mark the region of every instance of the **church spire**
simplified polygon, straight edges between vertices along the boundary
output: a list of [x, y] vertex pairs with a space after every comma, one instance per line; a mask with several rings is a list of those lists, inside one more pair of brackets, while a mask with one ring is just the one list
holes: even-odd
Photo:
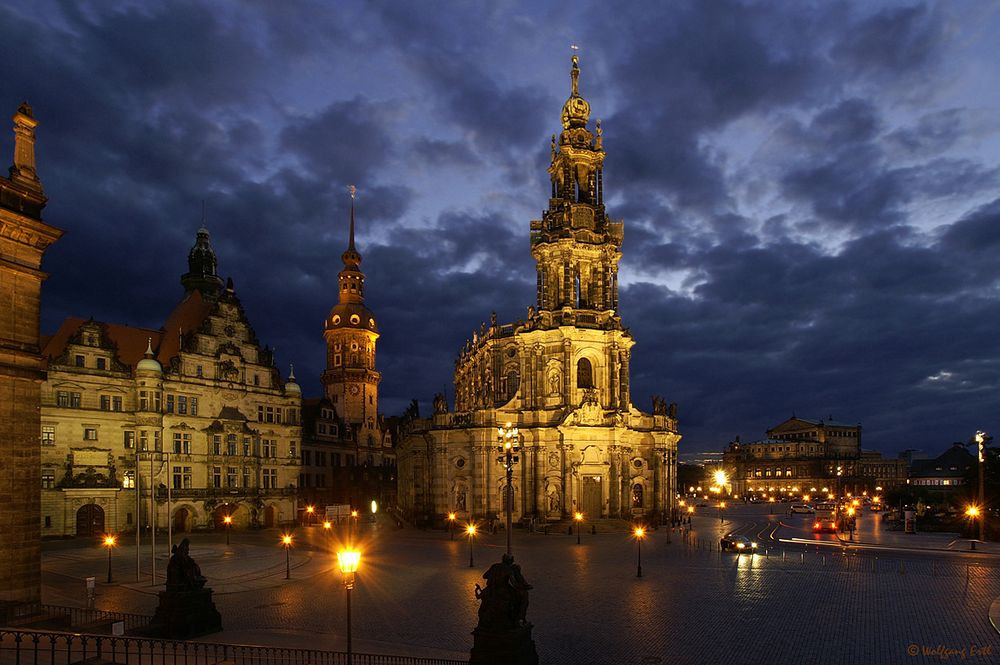
[[342, 260], [345, 266], [345, 270], [359, 270], [359, 266], [362, 260], [360, 253], [356, 250], [355, 243], [355, 201], [357, 192], [357, 188], [353, 184], [348, 187], [350, 193], [351, 201], [349, 235], [349, 242], [347, 250], [342, 254]]
[[14, 161], [9, 170], [11, 180], [25, 188], [42, 193], [41, 182], [37, 175], [35, 157], [35, 128], [38, 123], [34, 118], [31, 106], [25, 101], [20, 106], [13, 117], [15, 138]]

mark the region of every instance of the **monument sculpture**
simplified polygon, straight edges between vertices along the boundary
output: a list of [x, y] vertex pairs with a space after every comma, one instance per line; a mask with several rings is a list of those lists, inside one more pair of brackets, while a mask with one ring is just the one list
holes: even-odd
[[159, 594], [159, 605], [147, 631], [148, 635], [176, 639], [185, 639], [222, 630], [221, 616], [212, 600], [212, 589], [205, 588], [206, 580], [198, 565], [191, 557], [189, 540], [185, 537], [179, 545], [174, 545], [167, 569], [166, 589]]
[[471, 652], [470, 665], [537, 665], [539, 659], [531, 636], [532, 624], [525, 619], [528, 605], [528, 593], [533, 587], [525, 580], [520, 567], [509, 554], [503, 554], [501, 562], [492, 565], [483, 576], [486, 581], [486, 587], [475, 584], [475, 597], [481, 602], [478, 614], [478, 624], [474, 630], [474, 645]]

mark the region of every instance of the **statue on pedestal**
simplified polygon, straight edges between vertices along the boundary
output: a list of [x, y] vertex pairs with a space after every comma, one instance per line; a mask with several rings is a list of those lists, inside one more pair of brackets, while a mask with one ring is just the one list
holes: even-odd
[[159, 593], [159, 603], [155, 614], [149, 626], [143, 632], [148, 636], [176, 639], [185, 639], [222, 630], [221, 616], [212, 600], [212, 589], [205, 588], [206, 580], [198, 565], [191, 557], [189, 540], [185, 538], [172, 548], [172, 555], [168, 563], [165, 590]]
[[470, 663], [482, 665], [537, 665], [538, 657], [531, 635], [532, 624], [525, 619], [528, 605], [528, 593], [533, 587], [525, 580], [519, 565], [515, 564], [512, 556], [504, 554], [501, 561], [492, 565], [483, 576], [486, 581], [485, 588], [475, 584], [475, 596], [481, 603], [478, 614], [478, 624], [473, 632], [474, 640]]

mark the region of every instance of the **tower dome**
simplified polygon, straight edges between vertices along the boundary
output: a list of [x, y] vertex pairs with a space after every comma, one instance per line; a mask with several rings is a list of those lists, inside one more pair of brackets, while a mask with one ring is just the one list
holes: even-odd
[[151, 346], [151, 338], [148, 338], [147, 349], [142, 360], [139, 361], [136, 366], [136, 373], [145, 372], [158, 374], [162, 374], [162, 366], [155, 358]]
[[579, 128], [585, 128], [589, 119], [590, 111], [590, 104], [579, 93], [579, 81], [580, 71], [578, 63], [578, 57], [575, 53], [572, 57], [571, 82], [571, 94], [565, 103], [562, 110], [562, 124], [564, 129]]
[[284, 386], [286, 393], [291, 394], [296, 394], [301, 395], [301, 387], [296, 383], [295, 379], [294, 370], [294, 365], [290, 366], [290, 371], [288, 379]]

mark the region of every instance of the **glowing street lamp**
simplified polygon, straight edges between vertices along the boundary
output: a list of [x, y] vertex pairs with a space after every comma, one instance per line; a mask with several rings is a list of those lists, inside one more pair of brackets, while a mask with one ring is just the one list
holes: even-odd
[[720, 522], [721, 524], [724, 520], [724, 511], [726, 507], [726, 503], [724, 501], [720, 501], [718, 506], [719, 510], [719, 514]]
[[497, 461], [504, 467], [506, 474], [505, 505], [506, 527], [506, 548], [508, 556], [512, 556], [512, 527], [513, 493], [512, 479], [513, 467], [519, 460], [518, 454], [520, 443], [519, 429], [510, 422], [504, 424], [497, 427], [498, 437], [498, 450], [500, 454]]
[[232, 522], [232, 515], [225, 515], [223, 521], [225, 526], [226, 536], [226, 543], [228, 547], [230, 544], [230, 534]]
[[290, 579], [290, 562], [289, 551], [292, 544], [292, 536], [289, 534], [282, 534], [282, 543], [285, 549], [286, 557], [286, 579]]
[[457, 516], [455, 512], [451, 512], [448, 514], [449, 526], [449, 532], [450, 540], [454, 540], [454, 527], [455, 521]]
[[307, 520], [307, 525], [311, 525], [313, 516], [315, 511], [315, 506], [311, 505], [306, 506]]
[[339, 568], [344, 577], [344, 585], [347, 592], [347, 664], [351, 665], [353, 652], [352, 651], [351, 606], [351, 592], [354, 586], [355, 576], [359, 566], [361, 554], [358, 550], [342, 550], [337, 552], [337, 556]]
[[473, 544], [474, 538], [476, 534], [476, 526], [473, 524], [471, 524], [466, 527], [466, 531], [469, 541], [469, 566], [470, 568], [474, 567], [473, 552]]
[[720, 487], [720, 491], [725, 494], [728, 481], [728, 477], [724, 470], [720, 469], [714, 472], [713, 476], [714, 484]]
[[116, 545], [116, 536], [109, 534], [104, 537], [103, 545], [108, 548], [108, 560], [107, 583], [112, 583], [112, 553], [113, 549]]
[[352, 543], [358, 529], [358, 518], [359, 514], [356, 509], [351, 511], [352, 524], [351, 527], [350, 539]]
[[577, 529], [577, 542], [578, 546], [581, 543], [580, 538], [580, 532], [581, 524], [583, 520], [584, 516], [582, 512], [576, 512], [574, 515], [574, 519], [576, 523]]
[[637, 577], [642, 577], [641, 558], [641, 544], [642, 540], [645, 536], [645, 528], [641, 526], [634, 527], [633, 534], [637, 543]]

